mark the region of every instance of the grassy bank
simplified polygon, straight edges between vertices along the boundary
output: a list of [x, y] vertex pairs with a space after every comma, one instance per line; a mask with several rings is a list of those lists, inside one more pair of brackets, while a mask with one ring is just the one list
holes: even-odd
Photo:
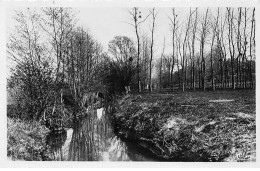
[[23, 121], [18, 119], [12, 119], [8, 118], [7, 123], [7, 155], [13, 159], [11, 160], [22, 160], [33, 161], [50, 160], [49, 155], [49, 148], [46, 144], [45, 142], [45, 138], [49, 131], [46, 127], [35, 121], [31, 122], [27, 121]]
[[128, 95], [119, 100], [114, 116], [116, 133], [122, 138], [128, 141], [137, 142], [141, 146], [150, 150], [157, 156], [166, 160], [177, 161], [255, 161], [256, 154], [255, 153], [256, 146], [255, 141], [256, 136], [255, 123], [255, 91], [251, 90], [241, 90], [237, 91], [196, 92], [191, 92], [168, 94], [160, 94], [158, 93], [150, 94]]

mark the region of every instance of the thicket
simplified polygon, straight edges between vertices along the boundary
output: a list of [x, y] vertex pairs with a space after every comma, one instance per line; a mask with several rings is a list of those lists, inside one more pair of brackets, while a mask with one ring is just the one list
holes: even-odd
[[53, 103], [53, 99], [55, 99], [55, 87], [54, 82], [52, 76], [51, 77], [52, 72], [51, 68], [48, 68], [48, 62], [41, 66], [29, 61], [24, 61], [26, 62], [20, 64], [16, 66], [15, 71], [8, 82], [8, 90], [12, 98], [14, 105], [13, 110], [13, 117], [16, 117], [27, 120], [39, 120], [42, 116], [43, 113], [47, 106], [51, 105]]
[[38, 161], [42, 161], [51, 160], [50, 153], [50, 149], [48, 145], [46, 143], [46, 137], [49, 132], [49, 129], [39, 123], [40, 122], [34, 121], [30, 121], [30, 122], [18, 119], [12, 119], [8, 118], [7, 121], [7, 156], [12, 158], [12, 160], [17, 160]]

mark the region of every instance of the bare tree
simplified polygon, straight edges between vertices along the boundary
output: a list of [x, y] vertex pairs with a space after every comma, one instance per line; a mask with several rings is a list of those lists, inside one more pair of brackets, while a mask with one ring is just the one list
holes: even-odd
[[217, 27], [217, 43], [219, 50], [220, 48], [220, 53], [219, 55], [222, 61], [222, 57], [224, 61], [224, 86], [226, 89], [228, 85], [229, 88], [229, 78], [227, 62], [226, 42], [224, 36], [226, 24], [227, 19], [225, 15], [223, 17], [222, 15], [224, 14], [220, 15], [220, 19], [219, 20], [220, 22]]
[[84, 99], [85, 95], [91, 92], [101, 91], [102, 87], [100, 81], [99, 75], [98, 75], [100, 67], [97, 67], [101, 62], [102, 47], [88, 32], [81, 27], [77, 27], [71, 34], [70, 41], [68, 47], [68, 52], [67, 50], [68, 55], [66, 59], [63, 64], [65, 67], [65, 77], [67, 81], [65, 82], [69, 87], [73, 95], [73, 97], [77, 105], [81, 105], [81, 107], [85, 105]]
[[233, 24], [234, 16], [234, 9], [233, 9], [229, 7], [228, 9], [227, 7], [227, 13], [228, 29], [228, 33], [229, 47], [229, 51], [231, 59], [231, 68], [232, 84], [232, 89], [235, 89], [234, 71], [234, 64], [235, 48], [233, 36], [233, 28], [234, 22]]
[[65, 78], [59, 76], [61, 75], [57, 73], [63, 72], [61, 66], [65, 56], [64, 54], [66, 46], [67, 40], [69, 39], [71, 31], [72, 31], [76, 23], [76, 20], [73, 12], [71, 8], [67, 8], [57, 7], [53, 8], [52, 7], [48, 8], [42, 8], [42, 10], [44, 14], [43, 16], [39, 16], [40, 21], [39, 23], [41, 27], [47, 34], [47, 35], [51, 37], [51, 43], [53, 47], [54, 53], [56, 57], [55, 61], [56, 65], [56, 81], [62, 81], [60, 80]]
[[175, 42], [176, 42], [176, 35], [178, 27], [178, 22], [177, 18], [178, 16], [175, 11], [175, 8], [172, 8], [172, 12], [173, 20], [170, 16], [169, 18], [171, 22], [172, 38], [172, 64], [171, 68], [170, 75], [171, 80], [170, 80], [172, 88], [172, 91], [174, 91], [174, 87], [173, 72], [175, 64], [175, 49], [177, 49]]
[[248, 43], [247, 38], [248, 36], [247, 29], [248, 31], [247, 26], [249, 18], [247, 18], [248, 8], [245, 7], [244, 10], [243, 14], [244, 16], [244, 21], [243, 36], [244, 40], [242, 48], [243, 49], [242, 60], [242, 65], [243, 79], [244, 83], [243, 81], [243, 88], [245, 89], [248, 87], [246, 86], [247, 80], [246, 64], [247, 60], [247, 49]]
[[206, 68], [205, 63], [204, 48], [206, 40], [206, 36], [207, 36], [209, 30], [209, 26], [208, 13], [209, 9], [207, 7], [206, 13], [202, 20], [201, 25], [202, 25], [201, 29], [200, 42], [200, 47], [201, 63], [202, 80], [202, 86], [204, 92], [206, 88]]
[[189, 88], [193, 88], [193, 70], [192, 66], [193, 66], [194, 59], [192, 55], [192, 49], [190, 41], [186, 42], [188, 43], [189, 55], [190, 64], [189, 62], [190, 74], [190, 84]]
[[151, 38], [150, 53], [150, 58], [149, 62], [150, 66], [149, 75], [150, 76], [149, 83], [149, 91], [152, 92], [152, 65], [154, 50], [153, 52], [154, 42], [154, 35], [155, 25], [155, 21], [157, 14], [155, 11], [155, 8], [153, 8], [150, 12], [150, 13], [152, 17], [152, 23], [151, 34]]
[[177, 51], [177, 55], [178, 53], [180, 54], [176, 56], [177, 60], [177, 65], [178, 77], [178, 81], [179, 89], [181, 89], [181, 82], [180, 69], [180, 65], [183, 65], [179, 63], [181, 62], [180, 61], [181, 59], [179, 59], [179, 55], [180, 57], [180, 58], [182, 57], [181, 44], [181, 40], [182, 28], [178, 33], [179, 36], [176, 37]]
[[120, 78], [121, 86], [125, 88], [126, 92], [126, 94], [128, 94], [130, 90], [130, 84], [132, 77], [133, 73], [132, 69], [133, 70], [132, 66], [133, 58], [135, 55], [136, 52], [133, 41], [127, 37], [123, 36], [116, 36], [109, 44], [109, 50], [115, 59], [115, 62], [112, 62], [113, 65], [116, 69], [119, 80]]
[[[142, 37], [141, 51], [142, 53], [140, 61], [141, 65], [141, 70], [140, 77], [143, 82], [143, 89], [145, 89], [145, 85], [148, 85], [149, 83], [149, 65], [150, 55], [149, 42], [150, 44], [148, 36], [144, 35]], [[149, 88], [148, 86], [147, 89]]]
[[180, 53], [182, 60], [181, 64], [182, 66], [182, 91], [185, 91], [186, 85], [186, 81], [187, 63], [186, 53], [187, 49], [187, 42], [189, 38], [189, 31], [190, 27], [191, 17], [193, 13], [193, 11], [192, 13], [190, 8], [190, 13], [188, 17], [188, 22], [186, 26], [185, 31], [184, 37], [182, 45], [182, 53]]
[[211, 63], [211, 76], [212, 82], [211, 80], [212, 85], [212, 89], [215, 90], [214, 76], [213, 61], [213, 49], [216, 33], [218, 24], [219, 16], [219, 8], [218, 8], [216, 20], [215, 18], [215, 21], [213, 21], [212, 26], [212, 31], [213, 35], [212, 35], [211, 50], [210, 57], [211, 61], [210, 59]]
[[249, 53], [250, 58], [249, 67], [249, 74], [251, 83], [250, 84], [251, 86], [249, 87], [254, 88], [254, 82], [252, 73], [252, 69], [253, 65], [252, 67], [253, 54], [255, 54], [255, 52], [251, 52], [254, 50], [255, 44], [255, 17], [254, 19], [255, 13], [255, 8], [253, 8], [251, 23], [250, 38], [249, 51], [250, 55]]
[[162, 71], [163, 61], [165, 46], [165, 36], [164, 38], [163, 48], [162, 51], [160, 61], [160, 65], [159, 78], [160, 82], [159, 80], [159, 87], [161, 91], [162, 85]]
[[141, 23], [145, 22], [145, 21], [148, 17], [151, 14], [147, 15], [142, 21], [141, 18], [142, 18], [141, 11], [139, 11], [137, 7], [134, 7], [132, 11], [129, 11], [130, 15], [131, 15], [134, 22], [134, 25], [131, 26], [134, 26], [137, 39], [137, 72], [138, 76], [137, 74], [138, 88], [138, 92], [141, 92], [141, 88], [140, 75], [140, 68], [139, 64], [140, 56], [140, 42], [139, 27]]
[[237, 58], [236, 72], [237, 70], [236, 77], [237, 75], [236, 80], [237, 87], [239, 84], [239, 79], [240, 81], [240, 87], [241, 85], [241, 80], [238, 78], [242, 78], [240, 76], [240, 70], [241, 64], [240, 66], [242, 55], [242, 39], [241, 30], [242, 14], [242, 7], [239, 7], [238, 10], [237, 27], [237, 31], [236, 29], [234, 30], [236, 34], [236, 38], [237, 48], [238, 54], [236, 60]]
[[191, 44], [192, 50], [192, 63], [191, 61], [192, 67], [192, 79], [193, 91], [195, 91], [196, 87], [195, 68], [195, 41], [197, 30], [197, 26], [198, 14], [198, 10], [196, 7], [195, 12], [195, 17], [194, 22], [192, 28], [192, 46]]

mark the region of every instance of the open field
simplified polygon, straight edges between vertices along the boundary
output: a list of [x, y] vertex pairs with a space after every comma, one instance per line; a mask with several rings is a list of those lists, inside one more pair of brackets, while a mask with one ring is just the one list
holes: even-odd
[[138, 94], [126, 96], [119, 100], [114, 116], [115, 122], [115, 132], [126, 141], [134, 141], [139, 143], [139, 145], [149, 150], [163, 160], [180, 161], [255, 161], [256, 155], [256, 138], [255, 117], [256, 113], [255, 102], [255, 90], [237, 90], [235, 91], [226, 91], [190, 92], [166, 94], [155, 93], [153, 94]]

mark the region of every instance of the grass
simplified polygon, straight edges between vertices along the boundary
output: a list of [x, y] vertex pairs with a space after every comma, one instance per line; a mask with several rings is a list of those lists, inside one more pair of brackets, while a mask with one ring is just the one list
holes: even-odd
[[12, 119], [8, 118], [7, 123], [7, 155], [13, 160], [39, 161], [46, 160], [50, 160], [49, 155], [49, 148], [46, 144], [45, 142], [45, 138], [47, 135], [49, 131], [46, 127], [41, 125], [40, 123], [35, 121], [31, 122], [27, 121], [23, 121], [19, 119]]
[[140, 146], [148, 149], [160, 158], [172, 161], [236, 161], [240, 162], [245, 161], [255, 161], [256, 156], [255, 149], [256, 151], [255, 108], [255, 90], [238, 90], [236, 91], [224, 91], [192, 92], [161, 94], [160, 93], [128, 95], [119, 100], [114, 116], [115, 122], [115, 131], [120, 137], [128, 141], [138, 142]]

